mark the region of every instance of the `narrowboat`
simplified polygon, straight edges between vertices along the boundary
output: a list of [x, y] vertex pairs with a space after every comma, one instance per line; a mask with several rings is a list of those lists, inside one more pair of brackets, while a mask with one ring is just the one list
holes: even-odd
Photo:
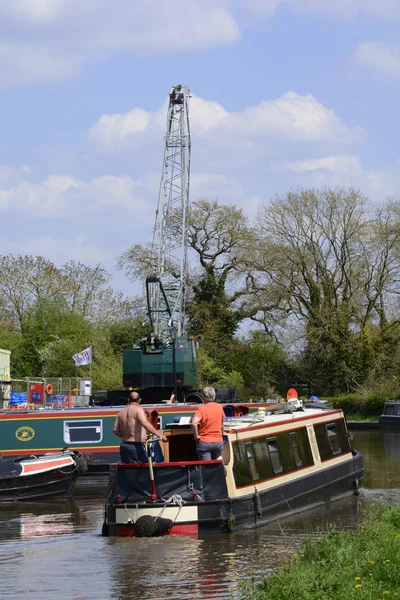
[[400, 400], [395, 400], [391, 401], [387, 401], [384, 403], [383, 414], [379, 418], [379, 427], [385, 430], [390, 431], [400, 431]]
[[46, 498], [65, 497], [71, 493], [76, 481], [78, 471], [85, 467], [78, 452], [65, 450], [61, 452], [45, 455], [40, 457], [32, 456], [21, 459], [0, 460], [0, 503], [42, 499]]
[[[58, 408], [43, 407], [31, 409], [11, 410], [0, 410], [0, 450], [5, 458], [22, 458], [31, 454], [40, 455], [50, 452], [54, 452], [63, 447], [72, 448], [86, 457], [88, 462], [88, 475], [104, 473], [108, 474], [110, 463], [118, 461], [120, 440], [112, 432], [115, 419], [122, 406], [86, 406], [70, 408], [66, 407]], [[142, 404], [148, 418], [157, 429], [164, 429], [170, 424], [185, 421], [193, 415], [199, 403], [162, 403], [160, 404]], [[269, 407], [264, 403], [251, 403], [247, 404], [223, 404], [227, 416], [243, 415], [256, 410], [261, 406]]]
[[148, 444], [149, 464], [116, 464], [111, 466], [109, 491], [105, 506], [105, 515], [102, 534], [113, 536], [196, 535], [232, 532], [245, 528], [257, 527], [278, 518], [352, 493], [358, 495], [363, 486], [363, 456], [353, 449], [342, 409], [304, 408], [297, 399], [287, 404], [279, 411], [271, 412], [261, 409], [255, 414], [226, 418], [224, 424], [223, 461], [197, 461], [193, 435], [189, 425], [168, 424], [164, 432], [169, 441], [162, 446], [164, 461], [155, 462], [150, 448], [155, 444]]

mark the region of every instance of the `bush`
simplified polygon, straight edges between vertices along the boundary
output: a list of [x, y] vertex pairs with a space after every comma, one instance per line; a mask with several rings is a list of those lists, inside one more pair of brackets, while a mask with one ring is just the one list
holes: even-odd
[[373, 416], [379, 417], [383, 412], [384, 402], [395, 398], [392, 398], [382, 394], [371, 394], [364, 396], [357, 394], [349, 394], [328, 398], [322, 398], [325, 400], [334, 408], [338, 409], [342, 409], [345, 415], [350, 414], [364, 416], [366, 417]]

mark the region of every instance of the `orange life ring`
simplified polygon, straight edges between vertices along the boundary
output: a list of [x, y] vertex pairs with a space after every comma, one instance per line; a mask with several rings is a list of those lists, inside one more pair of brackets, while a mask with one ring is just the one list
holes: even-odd
[[51, 384], [50, 383], [46, 385], [45, 391], [47, 395], [51, 395], [53, 391], [53, 388]]

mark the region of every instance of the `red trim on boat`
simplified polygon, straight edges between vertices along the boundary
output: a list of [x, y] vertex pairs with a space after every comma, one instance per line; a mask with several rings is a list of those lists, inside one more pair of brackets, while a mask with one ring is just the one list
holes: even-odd
[[[124, 405], [120, 405], [112, 408], [108, 407], [103, 409], [99, 408], [94, 409], [90, 407], [83, 409], [72, 408], [54, 409], [45, 408], [39, 411], [38, 409], [16, 411], [6, 410], [0, 411], [0, 420], [13, 419], [11, 420], [42, 419], [54, 418], [63, 419], [73, 416], [92, 418], [117, 415]], [[165, 406], [165, 405], [141, 404], [146, 412], [156, 411], [160, 414], [194, 412], [200, 404], [196, 403], [194, 404]], [[242, 406], [250, 408], [267, 408], [274, 405], [259, 403], [245, 403], [243, 404], [233, 404], [237, 407]], [[223, 403], [222, 406], [231, 406], [231, 404]]]
[[[173, 466], [184, 466], [212, 464], [218, 464], [224, 462], [220, 460], [208, 460], [206, 461], [191, 461], [173, 462], [153, 463], [153, 468], [163, 468]], [[148, 463], [132, 463], [128, 464], [120, 463], [111, 463], [109, 467], [116, 467], [124, 469], [126, 468], [130, 469], [131, 468], [141, 468], [145, 466], [148, 467]]]
[[73, 460], [69, 457], [60, 459], [36, 461], [28, 464], [22, 462], [23, 473], [33, 473], [37, 471], [42, 471], [55, 468], [66, 466], [73, 464]]
[[[188, 524], [183, 524], [173, 525], [173, 527], [162, 534], [163, 536], [174, 535], [185, 535], [194, 536], [198, 535], [198, 523], [190, 523]], [[115, 528], [115, 536], [120, 537], [136, 537], [135, 526], [130, 524], [128, 525], [117, 525]]]

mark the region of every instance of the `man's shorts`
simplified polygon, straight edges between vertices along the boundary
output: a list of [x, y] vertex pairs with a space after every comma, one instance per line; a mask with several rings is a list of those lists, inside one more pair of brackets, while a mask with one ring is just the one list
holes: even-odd
[[199, 460], [214, 460], [221, 457], [222, 453], [223, 445], [223, 442], [196, 442], [196, 448]]
[[148, 463], [148, 457], [145, 450], [144, 444], [140, 442], [133, 442], [123, 441], [120, 446], [120, 452], [121, 462], [126, 464], [133, 463]]

